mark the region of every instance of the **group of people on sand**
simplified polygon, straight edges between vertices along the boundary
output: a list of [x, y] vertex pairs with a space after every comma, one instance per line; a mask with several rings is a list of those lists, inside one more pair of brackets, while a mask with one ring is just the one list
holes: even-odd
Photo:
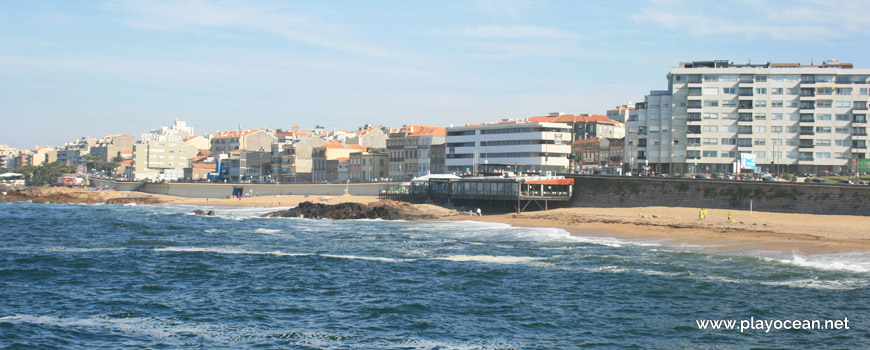
[[[708, 210], [705, 208], [701, 208], [699, 211], [699, 220], [705, 220], [708, 213]], [[732, 211], [731, 213], [730, 209], [727, 214], [727, 222], [730, 223], [734, 223]]]

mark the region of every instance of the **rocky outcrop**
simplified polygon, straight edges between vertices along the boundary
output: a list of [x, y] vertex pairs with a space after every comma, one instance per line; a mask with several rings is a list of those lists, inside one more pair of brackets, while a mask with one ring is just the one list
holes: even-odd
[[435, 219], [434, 215], [420, 212], [418, 209], [409, 203], [392, 201], [382, 201], [380, 202], [374, 202], [367, 205], [356, 203], [342, 203], [333, 205], [320, 203], [304, 202], [292, 209], [272, 212], [262, 215], [262, 217], [296, 217], [330, 219], [372, 219], [395, 220], [412, 220]]
[[125, 204], [129, 203], [144, 204], [158, 204], [162, 201], [155, 197], [139, 194], [121, 193], [109, 190], [99, 191], [92, 191], [75, 188], [53, 187], [45, 186], [15, 190], [0, 192], [0, 200], [5, 201], [18, 201], [38, 203], [49, 203], [66, 204], [71, 203], [94, 204], [102, 203], [113, 204]]
[[214, 216], [215, 214], [214, 210], [205, 211], [200, 209], [197, 209], [192, 212], [192, 213], [196, 215], [210, 216]]
[[106, 204], [128, 204], [132, 203], [139, 204], [159, 204], [162, 202], [155, 198], [145, 197], [121, 197], [119, 198], [110, 198], [106, 200]]

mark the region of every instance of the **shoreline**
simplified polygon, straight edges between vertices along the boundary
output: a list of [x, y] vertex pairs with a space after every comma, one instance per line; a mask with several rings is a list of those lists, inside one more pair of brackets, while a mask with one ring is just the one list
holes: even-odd
[[[755, 212], [732, 210], [736, 223], [727, 223], [727, 210], [711, 209], [706, 220], [698, 220], [697, 214], [698, 209], [677, 207], [634, 207], [630, 208], [565, 208], [518, 214], [495, 214], [481, 217], [465, 215], [442, 217], [439, 221], [461, 221], [466, 220], [507, 224], [520, 227], [549, 227], [562, 229], [574, 236], [591, 237], [608, 237], [633, 240], [653, 240], [671, 245], [692, 244], [715, 250], [742, 249], [751, 249], [806, 252], [810, 253], [870, 250], [870, 234], [861, 229], [870, 225], [870, 218], [842, 215], [796, 214], [787, 213]], [[696, 213], [694, 218], [686, 218], [692, 211]]]
[[[734, 219], [733, 223], [727, 223], [728, 209], [709, 209], [705, 220], [698, 220], [698, 208], [670, 207], [621, 207], [615, 208], [573, 207], [521, 213], [486, 214], [481, 217], [431, 204], [414, 204], [419, 214], [431, 214], [437, 218], [423, 221], [475, 221], [501, 223], [519, 227], [545, 227], [562, 229], [574, 236], [595, 237], [608, 237], [633, 240], [656, 240], [671, 245], [690, 244], [717, 250], [748, 248], [765, 250], [814, 252], [861, 251], [870, 251], [870, 216], [807, 214], [730, 210]], [[104, 191], [87, 191], [59, 188], [50, 188], [32, 198], [38, 203], [52, 196], [70, 199], [69, 203], [83, 203], [104, 202], [116, 198], [136, 199], [152, 204], [203, 206], [279, 208], [293, 207], [304, 201], [327, 204], [354, 203], [367, 204], [380, 201], [377, 196], [270, 195], [237, 199], [227, 198], [190, 198], [134, 192]]]

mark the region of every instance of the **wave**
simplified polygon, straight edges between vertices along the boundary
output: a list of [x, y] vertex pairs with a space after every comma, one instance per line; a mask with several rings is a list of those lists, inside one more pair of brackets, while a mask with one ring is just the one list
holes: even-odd
[[211, 247], [167, 247], [163, 248], [155, 248], [154, 251], [165, 252], [180, 252], [203, 253], [229, 254], [232, 255], [262, 255], [285, 256], [316, 256], [339, 259], [362, 260], [388, 262], [401, 262], [416, 261], [416, 259], [404, 259], [381, 257], [372, 257], [348, 255], [322, 254], [292, 253], [287, 253], [279, 251], [257, 251], [233, 248]]
[[279, 251], [256, 251], [232, 248], [208, 247], [166, 247], [164, 248], [155, 248], [154, 251], [163, 252], [183, 252], [206, 253], [249, 255], [263, 255], [286, 256], [309, 256], [312, 254], [296, 253], [286, 253]]
[[49, 247], [41, 249], [42, 251], [49, 252], [71, 252], [76, 253], [97, 252], [121, 251], [127, 249], [122, 247], [103, 247], [83, 248], [58, 246], [56, 247]]
[[867, 253], [859, 252], [831, 254], [823, 254], [803, 255], [793, 252], [792, 257], [783, 259], [770, 257], [760, 257], [762, 261], [774, 262], [808, 268], [831, 271], [842, 271], [862, 273], [866, 273], [870, 272], [870, 257]]
[[511, 256], [472, 255], [453, 255], [442, 257], [434, 258], [434, 260], [442, 260], [458, 262], [481, 262], [486, 263], [509, 264], [519, 264], [532, 262], [545, 259], [547, 258], [533, 257]]
[[273, 229], [259, 228], [253, 231], [254, 233], [263, 234], [277, 234], [282, 232], [284, 231], [277, 229]]
[[414, 259], [401, 259], [381, 257], [370, 257], [347, 255], [340, 255], [324, 254], [320, 254], [320, 256], [324, 257], [341, 259], [364, 260], [374, 261], [391, 262], [402, 262], [417, 261]]

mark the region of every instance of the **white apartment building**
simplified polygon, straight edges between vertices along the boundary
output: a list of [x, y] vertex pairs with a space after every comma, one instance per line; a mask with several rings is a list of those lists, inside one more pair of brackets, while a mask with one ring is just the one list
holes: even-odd
[[197, 155], [198, 151], [196, 147], [185, 142], [169, 141], [141, 140], [133, 145], [133, 151], [132, 166], [128, 168], [131, 173], [127, 175], [129, 179], [137, 181], [147, 180], [154, 181], [159, 181], [163, 180], [170, 181], [177, 180], [184, 177], [184, 169], [189, 167], [189, 160]]
[[524, 119], [494, 123], [474, 124], [447, 128], [446, 139], [446, 172], [456, 174], [483, 171], [492, 172], [496, 170], [511, 171], [540, 171], [565, 172], [569, 164], [570, 143], [572, 129], [570, 125], [563, 123], [541, 122], [529, 122]]
[[852, 65], [831, 60], [819, 65], [781, 64], [773, 63], [736, 65], [727, 61], [700, 61], [682, 63], [667, 74], [668, 90], [651, 92], [642, 103], [636, 104], [637, 115], [630, 115], [627, 124], [625, 151], [626, 170], [638, 170], [648, 165], [651, 171], [670, 173], [729, 173], [734, 171], [743, 153], [756, 155], [757, 171], [776, 173], [834, 173], [848, 170], [850, 158], [867, 158], [867, 116], [870, 97], [870, 69], [853, 69]]

